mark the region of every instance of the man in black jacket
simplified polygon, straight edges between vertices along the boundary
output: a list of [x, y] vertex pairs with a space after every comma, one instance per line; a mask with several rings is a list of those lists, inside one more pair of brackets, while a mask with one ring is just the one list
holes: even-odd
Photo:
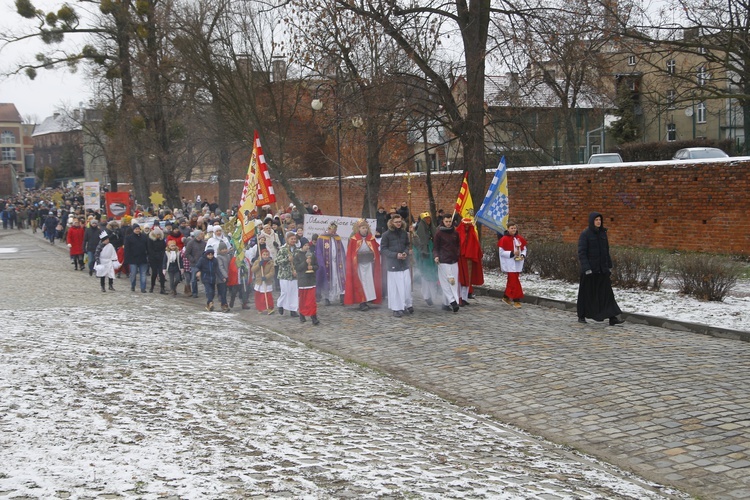
[[404, 227], [404, 219], [399, 215], [395, 213], [388, 222], [388, 230], [383, 235], [381, 242], [381, 253], [386, 259], [388, 296], [388, 306], [393, 312], [394, 316], [400, 318], [405, 312], [413, 313], [411, 286], [411, 277], [409, 267], [410, 244], [408, 232]]
[[148, 268], [148, 238], [142, 234], [142, 230], [138, 224], [134, 223], [132, 226], [132, 233], [124, 239], [124, 264], [129, 265], [130, 271], [131, 291], [135, 291], [136, 276], [136, 272], [140, 273], [140, 288], [142, 293], [146, 293], [146, 275]]

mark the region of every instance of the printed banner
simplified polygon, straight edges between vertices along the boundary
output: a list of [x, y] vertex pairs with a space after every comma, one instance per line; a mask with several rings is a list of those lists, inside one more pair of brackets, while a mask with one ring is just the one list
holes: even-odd
[[128, 192], [117, 192], [109, 193], [109, 192], [105, 194], [106, 211], [107, 216], [119, 220], [125, 215], [131, 215], [130, 198]]
[[89, 209], [96, 211], [101, 209], [100, 192], [100, 186], [99, 182], [84, 182], [82, 186], [84, 202], [84, 209], [88, 210]]
[[[321, 235], [325, 233], [329, 225], [334, 222], [338, 225], [337, 233], [342, 239], [345, 248], [347, 248], [349, 238], [352, 234], [352, 226], [361, 218], [351, 217], [347, 217], [328, 215], [322, 215], [304, 214], [304, 229], [303, 233], [304, 237], [310, 240], [313, 234]], [[376, 219], [366, 219], [373, 234], [375, 233], [376, 223]]]

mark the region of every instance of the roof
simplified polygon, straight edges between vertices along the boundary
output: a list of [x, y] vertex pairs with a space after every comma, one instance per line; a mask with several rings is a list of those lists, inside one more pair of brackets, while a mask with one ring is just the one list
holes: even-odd
[[22, 123], [22, 119], [15, 105], [11, 103], [0, 103], [0, 122], [5, 122]]
[[34, 137], [55, 133], [62, 133], [82, 130], [82, 125], [65, 114], [54, 113], [54, 115], [46, 118], [41, 124], [36, 126], [32, 135]]
[[[486, 76], [485, 85], [485, 100], [489, 106], [502, 107], [556, 108], [561, 106], [559, 98], [546, 83], [539, 79], [524, 80], [520, 75], [504, 74], [505, 75]], [[611, 99], [592, 88], [582, 88], [577, 97], [576, 108], [608, 108], [612, 106]], [[559, 86], [564, 87], [563, 81], [558, 80]]]

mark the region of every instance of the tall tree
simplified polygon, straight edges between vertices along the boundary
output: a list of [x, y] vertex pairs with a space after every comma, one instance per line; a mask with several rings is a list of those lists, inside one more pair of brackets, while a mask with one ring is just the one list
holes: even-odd
[[[484, 93], [489, 23], [493, 12], [499, 15], [508, 12], [501, 7], [505, 2], [497, 2], [498, 7], [492, 7], [490, 0], [427, 0], [423, 2], [392, 0], [384, 2], [373, 2], [369, 0], [335, 0], [339, 9], [350, 11], [381, 26], [383, 30], [413, 62], [422, 77], [429, 81], [436, 93], [436, 99], [443, 108], [445, 125], [459, 138], [463, 151], [464, 167], [469, 173], [469, 183], [473, 199], [483, 199], [486, 185], [485, 171], [484, 126], [485, 111]], [[425, 43], [425, 36], [438, 40], [457, 33], [461, 41], [463, 72], [466, 78], [466, 96], [454, 96], [451, 75], [445, 71], [444, 61], [437, 57], [433, 50], [435, 43]]]
[[298, 7], [296, 15], [286, 17], [292, 48], [289, 53], [304, 55], [294, 60], [314, 74], [315, 94], [324, 91], [334, 112], [329, 114], [332, 129], [336, 129], [339, 135], [343, 129], [353, 135], [358, 127], [364, 135], [366, 164], [365, 193], [361, 214], [366, 217], [375, 217], [380, 192], [384, 150], [393, 153], [394, 138], [399, 131], [403, 136], [405, 119], [409, 108], [404, 104], [413, 95], [404, 76], [412, 65], [392, 40], [384, 34], [382, 27], [370, 19], [358, 17], [351, 12], [339, 9], [335, 0], [295, 0], [291, 3]]
[[613, 34], [608, 25], [606, 12], [594, 0], [574, 0], [556, 3], [548, 3], [530, 16], [523, 12], [504, 18], [497, 19], [499, 29], [509, 41], [509, 49], [506, 61], [519, 80], [514, 87], [516, 95], [511, 98], [528, 106], [557, 108], [559, 112], [556, 117], [564, 132], [564, 148], [569, 164], [577, 163], [579, 143], [575, 128], [576, 116], [579, 107], [612, 107], [614, 86], [610, 81], [611, 72], [606, 52], [613, 39]]

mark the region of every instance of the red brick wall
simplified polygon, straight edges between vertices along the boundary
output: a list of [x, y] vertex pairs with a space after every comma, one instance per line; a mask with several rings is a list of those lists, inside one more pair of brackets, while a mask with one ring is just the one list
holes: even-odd
[[[549, 237], [575, 242], [582, 229], [586, 227], [589, 211], [600, 211], [604, 216], [612, 244], [675, 250], [697, 250], [750, 255], [750, 177], [750, 159], [697, 164], [664, 162], [618, 167], [545, 167], [508, 170], [511, 219], [518, 222], [522, 233], [531, 238]], [[336, 178], [321, 179], [300, 179], [292, 182], [299, 197], [319, 206], [327, 214], [338, 214], [338, 184]], [[461, 173], [432, 173], [433, 190], [438, 208], [452, 210], [462, 178]], [[387, 208], [407, 200], [407, 177], [403, 174], [383, 176], [380, 203]], [[362, 209], [364, 177], [343, 179], [344, 216], [360, 216]], [[411, 175], [411, 206], [414, 214], [428, 209], [425, 173]], [[217, 184], [181, 184], [185, 196], [190, 197], [199, 192], [205, 200], [218, 194]], [[278, 207], [286, 207], [290, 201], [277, 183], [275, 187], [279, 200]], [[242, 182], [232, 182], [232, 198], [239, 200]], [[487, 172], [487, 186], [495, 173]], [[477, 210], [483, 200], [474, 200]]]

